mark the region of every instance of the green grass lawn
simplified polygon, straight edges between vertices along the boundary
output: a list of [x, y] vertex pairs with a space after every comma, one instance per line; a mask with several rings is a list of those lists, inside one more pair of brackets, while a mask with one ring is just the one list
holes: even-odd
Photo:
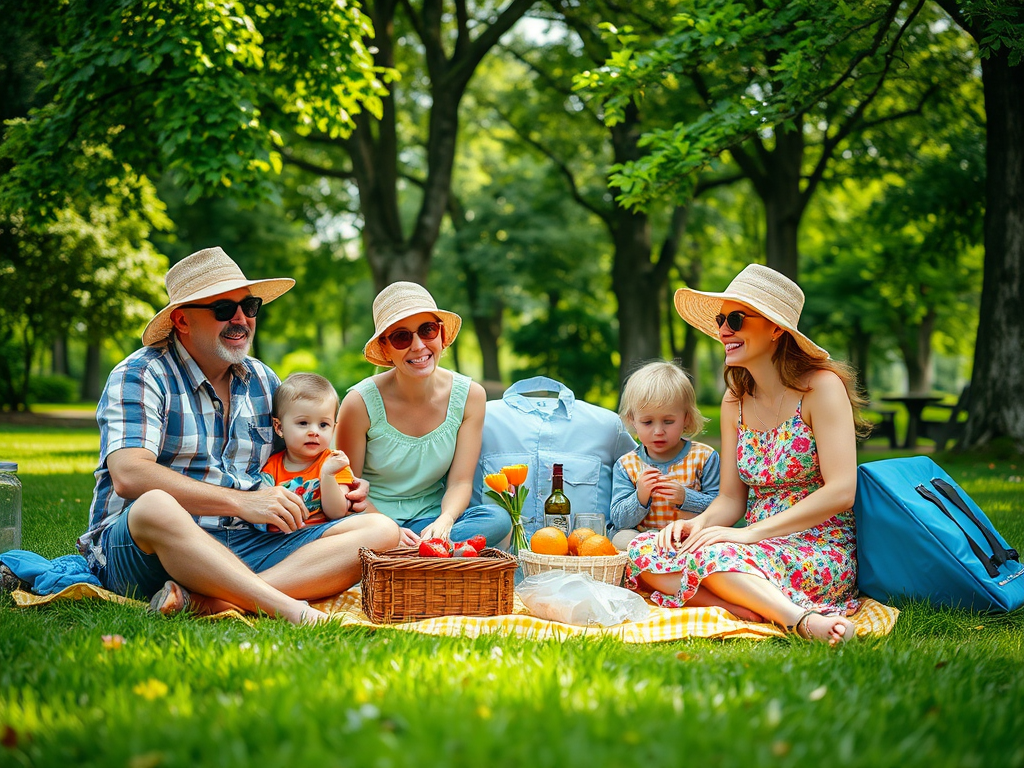
[[[906, 606], [892, 634], [834, 649], [797, 641], [688, 641], [635, 647], [608, 640], [537, 642], [504, 638], [435, 638], [392, 631], [334, 627], [299, 628], [264, 618], [251, 627], [240, 622], [153, 618], [139, 609], [98, 602], [57, 604], [41, 610], [18, 610], [6, 595], [0, 598], [0, 766], [346, 766], [599, 766], [610, 765], [813, 766], [1024, 766], [1024, 613], [990, 616]], [[0, 436], [0, 458], [18, 460], [24, 489], [24, 547], [51, 557], [72, 552], [74, 539], [85, 527], [98, 439], [94, 431], [6, 428]], [[1024, 550], [1024, 456], [993, 450], [985, 456], [940, 456], [939, 461], [983, 507], [1013, 546]], [[126, 643], [119, 649], [104, 648], [103, 635], [122, 635]], [[895, 455], [871, 447], [862, 460]]]

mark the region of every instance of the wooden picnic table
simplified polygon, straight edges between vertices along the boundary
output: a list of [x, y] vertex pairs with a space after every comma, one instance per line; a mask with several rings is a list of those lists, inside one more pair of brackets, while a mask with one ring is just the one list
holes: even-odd
[[881, 397], [882, 401], [902, 404], [908, 412], [908, 425], [903, 447], [910, 448], [916, 446], [924, 407], [940, 402], [945, 398], [939, 396], [920, 394], [907, 394], [900, 396], [893, 396]]

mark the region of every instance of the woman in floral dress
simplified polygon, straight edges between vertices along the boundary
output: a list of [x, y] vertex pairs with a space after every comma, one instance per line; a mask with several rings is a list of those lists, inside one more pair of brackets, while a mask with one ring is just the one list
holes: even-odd
[[[856, 539], [852, 508], [856, 487], [856, 437], [863, 423], [855, 411], [863, 403], [855, 391], [853, 372], [796, 329], [804, 297], [798, 286], [780, 273], [760, 265], [749, 265], [720, 294], [681, 289], [675, 294], [676, 309], [687, 322], [724, 343], [727, 391], [721, 405], [722, 461], [720, 494], [707, 510], [693, 519], [675, 521], [658, 532], [643, 533], [630, 544], [627, 577], [630, 585], [649, 588], [656, 603], [668, 607], [719, 605], [746, 619], [772, 621], [803, 637], [837, 644], [855, 635], [852, 623], [844, 617], [856, 611]], [[743, 517], [745, 527], [732, 527]]]

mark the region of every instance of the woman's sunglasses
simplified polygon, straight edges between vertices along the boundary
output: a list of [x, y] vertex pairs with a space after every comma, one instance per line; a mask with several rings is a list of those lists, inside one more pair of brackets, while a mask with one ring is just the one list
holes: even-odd
[[[402, 350], [408, 348], [412, 344], [414, 332], [406, 329], [399, 329], [385, 336], [381, 335], [381, 340], [387, 339], [395, 350]], [[415, 334], [425, 341], [433, 340], [438, 336], [441, 326], [439, 322], [429, 321], [422, 324], [416, 329]]]
[[715, 322], [720, 329], [724, 323], [728, 323], [729, 328], [736, 332], [740, 331], [743, 325], [744, 320], [748, 317], [755, 318], [763, 317], [758, 315], [749, 315], [741, 311], [731, 311], [728, 315], [720, 313], [715, 316]]
[[208, 304], [186, 304], [179, 307], [183, 309], [188, 308], [206, 309], [212, 311], [216, 320], [222, 322], [228, 321], [234, 317], [239, 306], [246, 317], [255, 318], [259, 312], [263, 302], [262, 298], [254, 296], [247, 296], [240, 301], [226, 300], [221, 300]]

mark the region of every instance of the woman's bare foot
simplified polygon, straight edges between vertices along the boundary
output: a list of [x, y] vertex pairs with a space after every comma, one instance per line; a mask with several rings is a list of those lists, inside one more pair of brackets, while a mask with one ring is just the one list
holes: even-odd
[[828, 616], [815, 612], [807, 613], [797, 624], [795, 630], [797, 634], [805, 639], [823, 642], [828, 642], [831, 647], [848, 641], [856, 636], [856, 629], [852, 622], [841, 616]]

